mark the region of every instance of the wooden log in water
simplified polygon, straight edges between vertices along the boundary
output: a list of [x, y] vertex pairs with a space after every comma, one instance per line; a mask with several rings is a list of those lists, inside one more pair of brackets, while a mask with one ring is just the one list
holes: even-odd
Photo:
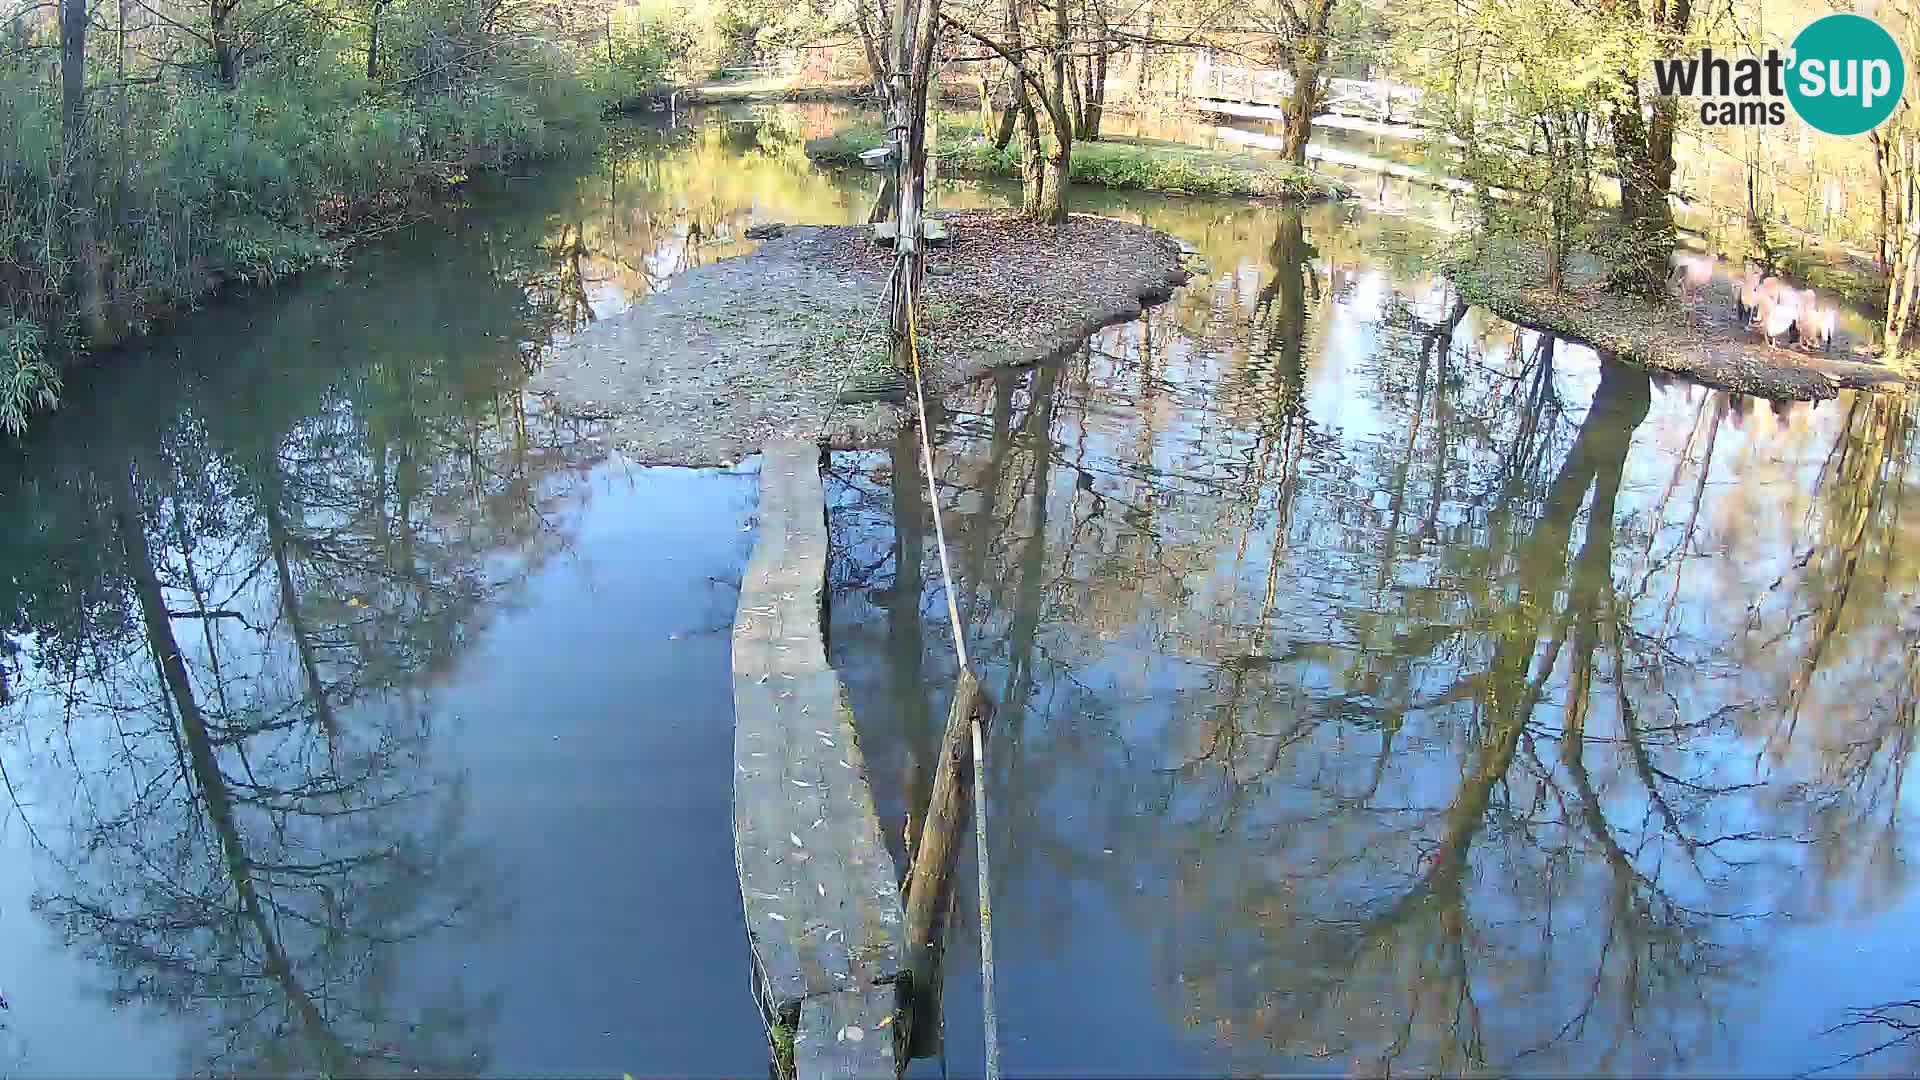
[[734, 811], [736, 862], [755, 975], [755, 989], [777, 1058], [801, 1079], [855, 1077], [892, 1080], [902, 1059], [894, 1050], [904, 972], [902, 938], [903, 914], [894, 863], [883, 840], [844, 688], [826, 659], [822, 618], [827, 542], [819, 448], [812, 443], [786, 439], [769, 445], [763, 454], [757, 542], [743, 579], [733, 638], [735, 721]]
[[935, 1051], [942, 964], [942, 915], [949, 907], [953, 873], [969, 827], [968, 802], [973, 785], [971, 727], [976, 720], [984, 726], [990, 721], [993, 706], [970, 668], [961, 668], [939, 752], [931, 795], [914, 853], [907, 886], [906, 941], [912, 1000], [908, 1011], [914, 1021], [909, 1043], [912, 1056], [927, 1056]]

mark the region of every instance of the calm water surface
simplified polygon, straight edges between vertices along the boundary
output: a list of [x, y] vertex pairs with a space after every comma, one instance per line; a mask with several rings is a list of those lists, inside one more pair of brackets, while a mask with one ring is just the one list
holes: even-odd
[[[1002, 1034], [1010, 1073], [1797, 1071], [1833, 1063], [1886, 1037], [1863, 1028], [1822, 1035], [1857, 1007], [1913, 997], [1920, 912], [1903, 846], [1919, 640], [1909, 405], [1868, 397], [1781, 411], [1641, 375], [1466, 308], [1421, 263], [1443, 210], [1403, 196], [1386, 208], [1314, 208], [1087, 193], [1085, 207], [1166, 227], [1194, 247], [1207, 269], [1172, 300], [1055, 364], [978, 383], [941, 420], [937, 491], [916, 481], [910, 447], [834, 457], [833, 656], [849, 681], [888, 825], [897, 830], [921, 801], [953, 664], [926, 507], [945, 507], [970, 643], [1002, 708], [990, 750]], [[753, 470], [643, 469], [603, 456], [589, 427], [555, 418], [521, 388], [554, 341], [647, 295], [687, 267], [741, 252], [752, 221], [854, 221], [871, 198], [869, 177], [810, 170], [798, 140], [833, 126], [830, 108], [623, 133], [606, 159], [487, 182], [458, 210], [269, 297], [218, 306], [115, 364], [0, 464], [4, 805], [0, 858], [0, 1076], [362, 1072], [764, 1075], [730, 854], [728, 630], [755, 506]], [[948, 996], [948, 1072], [980, 1071], [972, 896], [961, 897]], [[1004, 203], [1003, 186], [950, 186], [948, 206]], [[1897, 1047], [1849, 1069], [1901, 1070], [1920, 1062]]]

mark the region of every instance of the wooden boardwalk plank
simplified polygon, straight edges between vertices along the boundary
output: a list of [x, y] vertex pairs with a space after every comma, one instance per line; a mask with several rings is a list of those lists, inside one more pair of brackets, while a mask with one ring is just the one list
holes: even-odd
[[[893, 1070], [892, 1039], [835, 1040], [843, 1027], [877, 1028], [884, 1015], [871, 1012], [891, 1000], [903, 970], [903, 909], [894, 864], [885, 846], [844, 689], [826, 660], [822, 622], [828, 540], [818, 447], [811, 442], [781, 441], [768, 445], [762, 457], [759, 535], [743, 580], [733, 639], [735, 717], [734, 822], [737, 867], [763, 1015], [795, 1035], [796, 1063], [832, 1064], [834, 1075], [867, 1075], [843, 1070], [884, 1050], [888, 1072]], [[829, 1016], [842, 1018], [831, 1031], [817, 1029]]]

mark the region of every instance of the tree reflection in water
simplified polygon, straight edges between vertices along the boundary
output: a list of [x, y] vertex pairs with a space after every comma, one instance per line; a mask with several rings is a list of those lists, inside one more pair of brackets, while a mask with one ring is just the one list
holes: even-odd
[[[33, 904], [65, 943], [100, 961], [111, 1000], [162, 1008], [198, 1025], [183, 1070], [232, 1074], [475, 1073], [486, 1069], [497, 1000], [409, 963], [417, 944], [481, 932], [507, 914], [503, 871], [468, 832], [463, 774], [449, 766], [432, 685], [534, 569], [569, 542], [559, 523], [592, 447], [577, 431], [525, 413], [517, 343], [542, 337], [553, 313], [495, 265], [487, 242], [442, 246], [415, 296], [319, 290], [276, 310], [245, 346], [199, 339], [211, 378], [181, 403], [165, 361], [130, 360], [132, 382], [79, 403], [49, 426], [91, 426], [87, 449], [7, 464], [16, 513], [42, 527], [7, 534], [4, 617], [14, 660], [12, 722], [4, 728], [9, 780], [47, 868]], [[275, 337], [310, 348], [390, 316], [389, 303], [411, 307], [418, 339], [397, 332], [358, 342], [359, 364], [273, 370]]]
[[[1408, 266], [1354, 251], [1330, 218], [1273, 209], [1265, 239], [1241, 230], [1211, 277], [1062, 362], [980, 386], [947, 421], [939, 466], [971, 641], [1008, 718], [990, 760], [1006, 956], [1055, 954], [1094, 903], [1117, 912], [1153, 959], [1164, 1005], [1243, 1068], [1272, 1069], [1328, 1058], [1365, 1072], [1631, 1071], [1741, 1061], [1726, 1028], [1734, 1003], [1771, 978], [1768, 940], [1789, 922], [1882, 909], [1907, 890], [1898, 793], [1909, 749], [1920, 626], [1906, 611], [1920, 568], [1901, 555], [1912, 427], [1903, 399], [1874, 397], [1753, 415], [1729, 396], [1662, 384], [1572, 345], [1490, 320]], [[862, 716], [941, 716], [951, 653], [935, 642], [907, 681], [862, 674], [859, 597], [913, 548], [889, 549], [888, 462], [846, 461], [836, 527], [872, 558], [848, 575], [836, 649]], [[910, 568], [896, 578], [937, 611], [939, 583]], [[901, 753], [890, 729], [869, 734], [870, 761]], [[919, 791], [882, 791], [912, 809]]]

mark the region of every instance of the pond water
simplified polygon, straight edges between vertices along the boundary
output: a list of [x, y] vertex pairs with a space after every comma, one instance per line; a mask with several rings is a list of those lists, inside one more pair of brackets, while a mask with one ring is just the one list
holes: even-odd
[[[1080, 207], [1157, 224], [1194, 246], [1206, 270], [1171, 300], [1056, 363], [977, 383], [939, 421], [938, 475], [970, 646], [1001, 709], [989, 749], [1001, 1030], [1008, 1073], [1799, 1071], [1836, 1063], [1895, 1034], [1875, 1027], [1825, 1033], [1860, 1007], [1912, 998], [1920, 909], [1904, 848], [1920, 625], [1906, 543], [1914, 423], [1907, 402], [1861, 397], [1782, 411], [1646, 376], [1464, 307], [1421, 264], [1439, 208], [1419, 201], [1298, 211], [1252, 203], [1076, 192]], [[0, 1076], [364, 1072], [759, 1075], [766, 1069], [731, 864], [729, 627], [754, 515], [753, 471], [641, 468], [602, 456], [589, 426], [552, 416], [521, 388], [553, 342], [642, 298], [687, 267], [745, 251], [752, 221], [850, 221], [864, 213], [872, 178], [811, 170], [798, 144], [837, 122], [828, 106], [622, 131], [605, 158], [479, 183], [460, 206], [271, 295], [220, 304], [120, 357], [0, 462], [0, 765]], [[953, 664], [923, 488], [905, 446], [832, 459], [832, 656], [849, 683], [891, 838], [924, 794]], [[977, 1076], [981, 1060], [973, 896], [962, 893], [950, 955], [946, 1059], [915, 1071]], [[1005, 203], [1006, 185], [946, 187], [946, 206]], [[1847, 1069], [1913, 1068], [1898, 1046]]]

